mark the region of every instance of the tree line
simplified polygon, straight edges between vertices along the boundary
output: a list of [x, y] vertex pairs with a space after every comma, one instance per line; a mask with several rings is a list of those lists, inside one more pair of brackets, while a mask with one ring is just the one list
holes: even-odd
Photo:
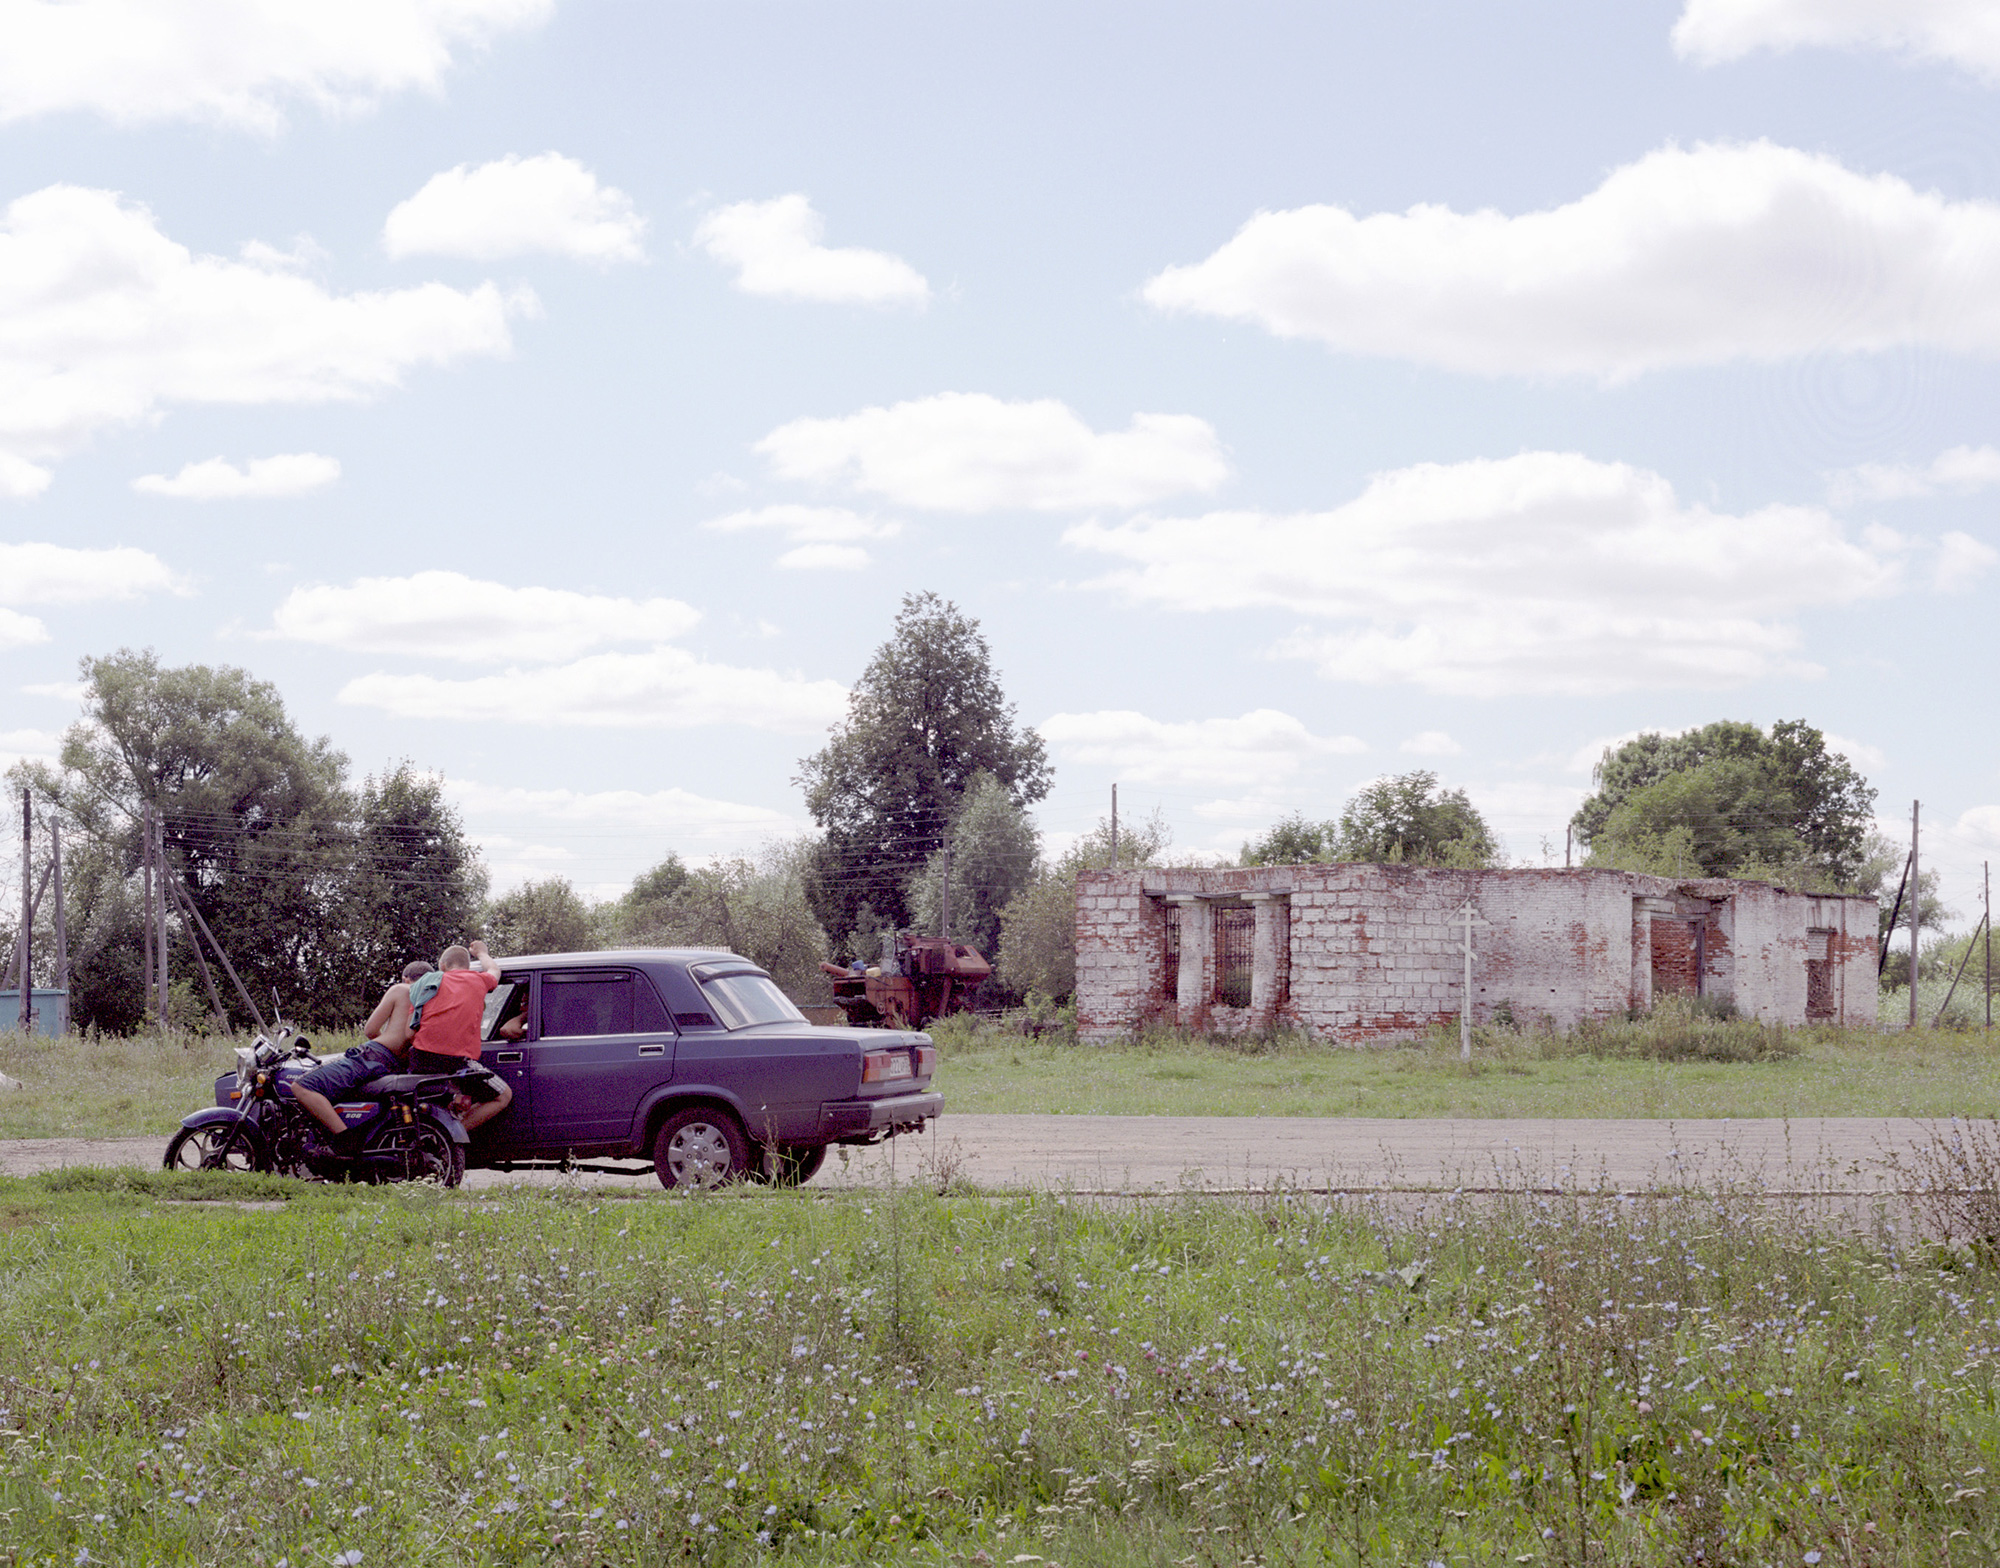
[[[949, 901], [951, 935], [997, 960], [987, 1001], [1066, 1000], [1075, 986], [1074, 899], [1078, 875], [1093, 868], [1157, 866], [1171, 858], [1172, 833], [1157, 814], [1112, 836], [1104, 820], [1058, 855], [1047, 855], [1030, 813], [1054, 781], [1042, 741], [1007, 700], [978, 622], [933, 593], [907, 595], [891, 631], [850, 691], [847, 714], [795, 776], [817, 831], [699, 866], [670, 851], [615, 898], [593, 901], [560, 877], [490, 896], [486, 874], [439, 779], [404, 762], [353, 781], [343, 753], [298, 731], [275, 688], [234, 667], [163, 667], [150, 651], [83, 660], [85, 716], [65, 734], [59, 763], [12, 770], [64, 829], [74, 1019], [81, 1026], [126, 1033], [150, 1023], [142, 975], [142, 822], [157, 817], [167, 862], [255, 995], [276, 996], [286, 1016], [319, 1025], [350, 1023], [407, 959], [480, 934], [499, 952], [518, 954], [659, 945], [724, 947], [756, 960], [803, 1002], [825, 994], [820, 962], [875, 957], [886, 931], [939, 930]], [[1900, 850], [1872, 833], [1874, 790], [1809, 724], [1720, 722], [1674, 736], [1648, 732], [1605, 752], [1572, 825], [1586, 865], [1689, 877], [1760, 877], [1811, 890], [1883, 893], [1901, 865]], [[1423, 769], [1367, 783], [1323, 821], [1295, 811], [1240, 851], [1244, 866], [1354, 860], [1468, 868], [1504, 865], [1502, 841], [1463, 791]], [[195, 986], [187, 932], [171, 926], [169, 1024], [198, 1027], [210, 1008]], [[1944, 922], [1930, 876], [1918, 905], [1926, 927]], [[35, 944], [48, 976], [50, 911]], [[247, 1022], [225, 994], [229, 1025]]]

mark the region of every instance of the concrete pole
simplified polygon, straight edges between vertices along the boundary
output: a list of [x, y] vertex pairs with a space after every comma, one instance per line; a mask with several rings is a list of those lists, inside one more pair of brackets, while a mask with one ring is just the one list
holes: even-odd
[[151, 1012], [154, 1000], [154, 944], [153, 935], [154, 895], [152, 819], [151, 807], [144, 807], [141, 823], [142, 839], [142, 949], [144, 1010]]
[[942, 864], [940, 898], [940, 923], [939, 936], [948, 941], [950, 937], [950, 886], [951, 850], [948, 841], [942, 852]]
[[68, 992], [70, 985], [70, 959], [66, 927], [66, 902], [62, 871], [62, 857], [59, 822], [52, 822], [51, 831], [54, 905], [53, 910], [53, 925], [57, 954], [56, 987], [65, 993], [63, 1005], [66, 1028], [68, 1017]]
[[158, 1006], [162, 1026], [166, 1024], [170, 1015], [170, 993], [168, 964], [167, 893], [167, 866], [164, 850], [164, 819], [162, 813], [154, 818], [157, 902], [156, 915]]
[[1918, 1022], [1918, 990], [1921, 928], [1919, 846], [1920, 832], [1919, 825], [1920, 802], [1912, 801], [1912, 842], [1910, 868], [1911, 889], [1910, 902], [1910, 966], [1908, 1027], [1914, 1030]]
[[22, 884], [20, 960], [19, 971], [19, 1027], [24, 1034], [33, 1026], [32, 996], [32, 928], [33, 914], [31, 852], [31, 797], [29, 789], [24, 785], [21, 796], [22, 812]]
[[1118, 786], [1114, 782], [1111, 787], [1110, 844], [1110, 867], [1115, 870], [1118, 865]]

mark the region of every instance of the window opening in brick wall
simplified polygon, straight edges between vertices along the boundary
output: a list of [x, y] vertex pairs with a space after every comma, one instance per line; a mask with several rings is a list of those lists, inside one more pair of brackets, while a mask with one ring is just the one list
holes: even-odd
[[1806, 977], [1807, 981], [1806, 1014], [1808, 1021], [1825, 1021], [1835, 1019], [1836, 1011], [1831, 958], [1831, 939], [1833, 934], [1830, 929], [1809, 929], [1807, 933]]
[[1217, 958], [1215, 1002], [1220, 1005], [1243, 1008], [1250, 1006], [1256, 918], [1254, 908], [1241, 905], [1222, 905], [1215, 910]]
[[1181, 943], [1181, 921], [1183, 905], [1167, 904], [1164, 909], [1163, 931], [1164, 935], [1162, 997], [1169, 1002], [1177, 1002]]

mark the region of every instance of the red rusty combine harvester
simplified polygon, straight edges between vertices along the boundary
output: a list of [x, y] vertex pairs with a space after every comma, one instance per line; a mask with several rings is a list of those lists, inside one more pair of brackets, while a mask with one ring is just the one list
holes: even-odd
[[938, 937], [924, 937], [905, 932], [885, 937], [883, 962], [860, 971], [828, 963], [820, 964], [832, 983], [834, 998], [852, 1025], [917, 1030], [936, 1018], [967, 1009], [976, 986], [991, 974], [991, 966], [976, 949]]

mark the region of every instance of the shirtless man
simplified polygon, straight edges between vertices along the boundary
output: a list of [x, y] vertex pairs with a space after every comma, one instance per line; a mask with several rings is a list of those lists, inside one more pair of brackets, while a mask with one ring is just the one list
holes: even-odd
[[[497, 987], [502, 965], [491, 957], [483, 941], [475, 940], [468, 947], [453, 945], [440, 956], [441, 978], [437, 992], [424, 1006], [420, 1026], [409, 1048], [409, 1069], [421, 1073], [451, 1073], [478, 1062], [481, 1048], [480, 1034], [486, 996]], [[511, 1086], [496, 1075], [493, 1080], [500, 1092], [494, 1100], [475, 1105], [461, 1096], [454, 1105], [468, 1134], [507, 1108], [512, 1098]]]
[[293, 1082], [293, 1093], [300, 1104], [327, 1133], [310, 1153], [325, 1156], [353, 1152], [342, 1145], [351, 1131], [333, 1106], [336, 1099], [401, 1068], [410, 1042], [411, 983], [429, 971], [430, 965], [414, 960], [403, 970], [403, 979], [386, 990], [364, 1026], [365, 1044], [330, 1060]]

